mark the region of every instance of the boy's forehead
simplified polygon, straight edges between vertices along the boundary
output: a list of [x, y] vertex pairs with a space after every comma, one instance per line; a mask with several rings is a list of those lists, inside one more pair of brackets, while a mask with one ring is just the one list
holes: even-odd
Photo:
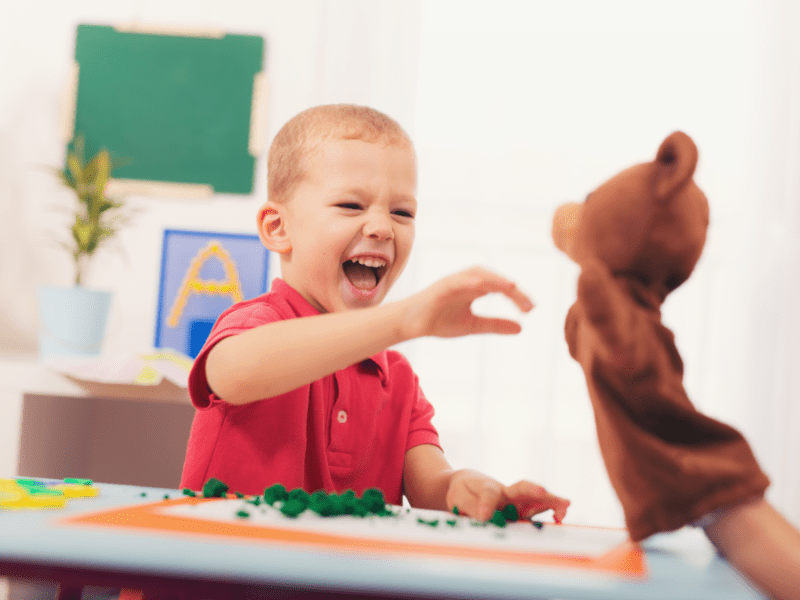
[[387, 184], [391, 186], [391, 194], [394, 199], [416, 202], [416, 187], [417, 183], [416, 158], [412, 148], [409, 144], [370, 142], [358, 139], [340, 138], [331, 138], [318, 146], [305, 163], [302, 179], [309, 183], [322, 186], [330, 192], [349, 192], [369, 194], [374, 191], [376, 184], [379, 188]]
[[400, 166], [412, 169], [416, 178], [416, 155], [412, 146], [408, 143], [380, 140], [373, 141], [362, 139], [332, 137], [321, 141], [308, 156], [307, 165], [313, 165], [318, 168], [323, 167], [332, 162], [338, 163], [342, 161], [353, 160], [357, 161], [366, 157], [378, 156], [380, 150], [387, 150], [393, 154], [397, 151], [400, 155], [395, 154], [394, 158], [400, 160], [393, 160], [393, 166]]

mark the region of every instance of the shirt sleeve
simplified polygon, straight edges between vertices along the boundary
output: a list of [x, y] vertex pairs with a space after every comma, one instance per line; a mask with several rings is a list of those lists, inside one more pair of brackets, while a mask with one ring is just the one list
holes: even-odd
[[416, 446], [424, 444], [431, 444], [441, 448], [438, 433], [432, 422], [435, 411], [433, 406], [426, 398], [419, 385], [416, 375], [414, 375], [414, 383], [415, 395], [414, 404], [412, 408], [409, 430], [406, 447], [406, 451]]
[[188, 390], [193, 405], [198, 409], [202, 410], [224, 401], [211, 390], [206, 377], [206, 360], [211, 349], [221, 340], [260, 325], [285, 319], [274, 308], [262, 303], [257, 304], [234, 305], [220, 316], [214, 326], [206, 342], [194, 362], [189, 375]]

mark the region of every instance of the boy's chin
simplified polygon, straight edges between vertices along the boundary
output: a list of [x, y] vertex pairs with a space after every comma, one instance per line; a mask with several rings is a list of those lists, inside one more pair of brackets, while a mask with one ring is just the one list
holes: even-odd
[[350, 309], [364, 308], [377, 305], [382, 301], [385, 295], [385, 289], [380, 281], [372, 290], [363, 290], [356, 287], [345, 278], [340, 287], [340, 298], [345, 308]]

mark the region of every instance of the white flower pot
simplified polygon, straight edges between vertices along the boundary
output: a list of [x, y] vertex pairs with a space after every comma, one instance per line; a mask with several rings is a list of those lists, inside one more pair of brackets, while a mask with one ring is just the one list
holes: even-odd
[[50, 286], [41, 286], [38, 291], [40, 323], [39, 346], [39, 355], [42, 360], [52, 356], [91, 356], [100, 354], [102, 342], [105, 335], [107, 319], [112, 297], [111, 292], [92, 290], [79, 286], [66, 287]]

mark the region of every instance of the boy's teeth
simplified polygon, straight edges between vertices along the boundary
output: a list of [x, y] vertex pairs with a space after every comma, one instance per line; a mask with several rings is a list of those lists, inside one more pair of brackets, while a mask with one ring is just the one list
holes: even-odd
[[385, 266], [386, 262], [384, 260], [375, 258], [359, 258], [354, 259], [354, 262], [358, 262], [358, 263], [368, 267], [375, 268], [379, 268]]

